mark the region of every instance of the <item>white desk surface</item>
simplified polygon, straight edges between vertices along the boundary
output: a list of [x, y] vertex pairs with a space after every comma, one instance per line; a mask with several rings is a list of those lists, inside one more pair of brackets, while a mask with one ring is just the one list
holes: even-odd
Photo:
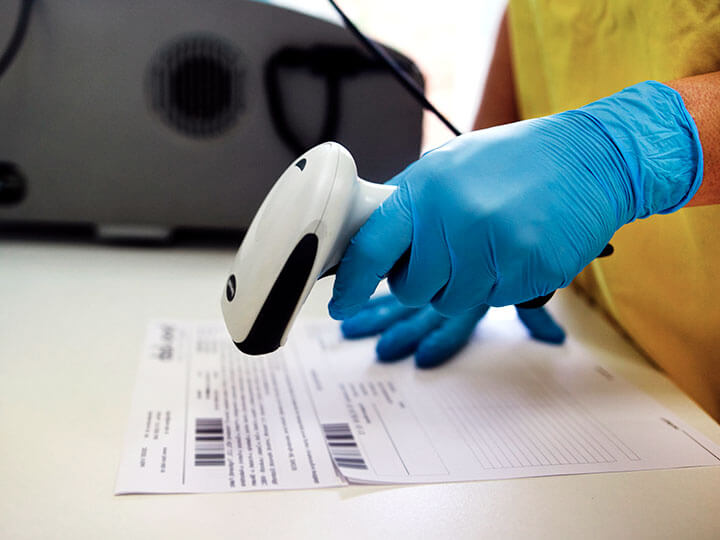
[[[214, 249], [113, 247], [78, 243], [23, 242], [0, 237], [0, 538], [100, 538], [104, 539], [167, 538], [614, 538], [720, 539], [720, 467], [399, 487], [357, 487], [301, 491], [198, 495], [113, 496], [113, 491], [124, 438], [142, 342], [149, 318], [218, 319], [219, 299], [234, 250]], [[549, 306], [560, 322], [597, 355], [597, 359], [645, 391], [714, 441], [720, 442], [720, 427], [669, 381], [644, 361], [616, 332], [570, 291], [561, 292]], [[322, 314], [329, 295], [329, 279], [315, 289], [304, 313]]]

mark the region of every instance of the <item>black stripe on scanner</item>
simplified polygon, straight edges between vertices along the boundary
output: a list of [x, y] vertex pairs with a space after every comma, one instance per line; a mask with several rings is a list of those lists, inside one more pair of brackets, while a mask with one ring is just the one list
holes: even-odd
[[238, 349], [244, 353], [251, 355], [267, 354], [279, 348], [282, 337], [288, 325], [310, 276], [318, 248], [318, 237], [312, 233], [307, 233], [298, 243], [286, 261], [258, 315], [246, 339], [240, 343], [234, 342]]

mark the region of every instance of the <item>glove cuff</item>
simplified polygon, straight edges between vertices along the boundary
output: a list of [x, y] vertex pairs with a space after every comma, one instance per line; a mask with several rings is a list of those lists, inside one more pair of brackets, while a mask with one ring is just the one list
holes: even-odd
[[698, 130], [681, 97], [674, 89], [655, 81], [645, 81], [583, 107], [578, 110], [589, 115], [608, 136], [616, 146], [627, 166], [629, 188], [634, 197], [634, 214], [629, 216], [628, 222], [658, 213], [663, 214], [674, 212], [690, 201], [700, 187], [703, 174], [703, 156]]

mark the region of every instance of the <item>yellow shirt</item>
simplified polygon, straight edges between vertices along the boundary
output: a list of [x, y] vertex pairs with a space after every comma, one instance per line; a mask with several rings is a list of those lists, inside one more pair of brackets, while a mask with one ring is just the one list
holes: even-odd
[[[509, 21], [517, 101], [522, 118], [541, 116], [577, 107], [644, 80], [669, 81], [687, 76], [720, 70], [720, 3], [688, 0], [510, 0]], [[720, 205], [685, 209], [669, 215], [655, 216], [626, 225], [613, 237], [614, 256], [593, 262], [575, 281], [594, 297], [644, 352], [715, 418], [720, 420]]]

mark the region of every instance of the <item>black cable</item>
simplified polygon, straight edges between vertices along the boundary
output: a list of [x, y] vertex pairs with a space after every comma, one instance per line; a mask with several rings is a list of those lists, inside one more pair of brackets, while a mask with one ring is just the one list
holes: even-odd
[[337, 4], [334, 0], [329, 0], [330, 3], [340, 16], [348, 30], [378, 59], [391, 69], [392, 72], [398, 80], [422, 105], [426, 109], [430, 111], [451, 131], [457, 136], [461, 135], [461, 131], [459, 130], [428, 100], [423, 91], [416, 83], [397, 63], [386, 51], [362, 33]]
[[12, 36], [5, 50], [0, 58], [0, 79], [12, 63], [24, 40], [29, 22], [33, 0], [21, 0], [21, 4], [15, 28]]

